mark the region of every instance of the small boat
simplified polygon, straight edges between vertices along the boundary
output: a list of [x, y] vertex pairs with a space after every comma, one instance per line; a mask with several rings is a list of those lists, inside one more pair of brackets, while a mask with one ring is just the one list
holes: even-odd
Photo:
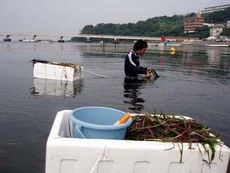
[[61, 36], [58, 40], [59, 43], [64, 43], [65, 41], [63, 38], [65, 37]]
[[11, 42], [12, 41], [11, 38], [4, 38], [3, 41], [6, 42]]
[[19, 39], [19, 42], [40, 42], [42, 40], [36, 39], [37, 35], [35, 35], [31, 38], [33, 39], [29, 39], [23, 38], [25, 39]]
[[66, 41], [64, 40], [59, 39], [58, 42], [60, 43], [64, 43]]
[[6, 35], [6, 37], [2, 40], [5, 42], [11, 42], [12, 41], [10, 37], [10, 35]]
[[154, 141], [143, 141], [121, 140], [74, 138], [69, 117], [71, 110], [63, 110], [58, 112], [55, 119], [48, 138], [46, 148], [46, 164], [45, 173], [68, 173], [72, 172], [85, 173], [125, 172], [126, 173], [150, 173], [154, 172], [161, 173], [189, 173], [193, 172], [212, 173], [226, 173], [227, 171], [228, 163], [230, 155], [230, 150], [225, 144], [215, 146], [215, 157], [213, 161], [209, 163], [211, 153], [206, 151], [211, 151], [207, 148], [205, 148], [199, 143], [190, 144], [188, 143], [178, 143]]
[[39, 42], [37, 40], [33, 40], [32, 38], [32, 40], [26, 39], [20, 39], [19, 42]]
[[73, 81], [78, 80], [83, 78], [82, 68], [84, 68], [80, 65], [69, 63], [60, 63], [47, 61], [45, 60], [34, 59], [32, 60], [33, 66], [33, 76], [36, 78], [49, 79], [58, 80], [69, 81]]

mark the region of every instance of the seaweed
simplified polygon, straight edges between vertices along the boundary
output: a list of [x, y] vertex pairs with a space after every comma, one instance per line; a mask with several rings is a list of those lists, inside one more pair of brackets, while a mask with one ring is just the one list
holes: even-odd
[[[133, 121], [130, 127], [128, 128], [126, 136], [126, 140], [150, 141], [172, 142], [180, 144], [181, 142], [182, 146], [178, 148], [180, 149], [180, 164], [182, 161], [183, 147], [183, 143], [189, 143], [189, 148], [192, 149], [192, 143], [201, 143], [204, 147], [205, 151], [208, 155], [208, 159], [207, 163], [211, 164], [212, 160], [214, 160], [216, 151], [215, 146], [221, 142], [220, 138], [218, 134], [212, 135], [214, 134], [207, 125], [204, 125], [195, 120], [190, 118], [186, 118], [182, 116], [168, 115], [163, 114], [157, 115], [156, 112], [152, 114], [147, 113], [143, 113], [139, 115], [132, 116]], [[210, 150], [209, 150], [204, 146], [207, 144]]]

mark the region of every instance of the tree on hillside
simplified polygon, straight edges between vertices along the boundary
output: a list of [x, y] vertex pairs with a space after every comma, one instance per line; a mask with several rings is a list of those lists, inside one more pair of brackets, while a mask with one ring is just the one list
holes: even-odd
[[92, 25], [87, 25], [82, 29], [81, 33], [86, 34], [94, 34], [94, 26]]
[[219, 35], [223, 36], [227, 36], [230, 37], [230, 28], [225, 27], [224, 29], [223, 27], [223, 32]]
[[204, 26], [202, 27], [197, 29], [196, 34], [197, 38], [198, 36], [200, 40], [201, 39], [209, 37], [210, 33], [210, 28], [208, 26]]

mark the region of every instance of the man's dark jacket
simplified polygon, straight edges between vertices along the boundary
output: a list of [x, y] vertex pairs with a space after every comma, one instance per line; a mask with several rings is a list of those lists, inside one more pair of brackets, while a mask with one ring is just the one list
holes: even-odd
[[134, 50], [131, 50], [127, 55], [125, 59], [124, 69], [125, 73], [125, 76], [128, 77], [138, 77], [138, 74], [147, 74], [147, 68], [146, 68], [140, 66], [139, 57]]

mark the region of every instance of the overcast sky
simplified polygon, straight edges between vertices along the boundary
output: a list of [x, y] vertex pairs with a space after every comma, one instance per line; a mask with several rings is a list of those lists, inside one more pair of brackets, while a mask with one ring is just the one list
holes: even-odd
[[51, 33], [61, 33], [65, 34], [70, 33], [79, 33], [82, 28], [86, 25], [91, 24], [95, 25], [99, 23], [128, 23], [130, 22], [135, 23], [141, 20], [145, 20], [153, 17], [166, 15], [171, 16], [175, 14], [185, 14], [193, 12], [198, 12], [202, 10], [206, 7], [214, 6], [218, 5], [229, 4], [229, 0], [0, 0], [0, 32], [28, 32]]

